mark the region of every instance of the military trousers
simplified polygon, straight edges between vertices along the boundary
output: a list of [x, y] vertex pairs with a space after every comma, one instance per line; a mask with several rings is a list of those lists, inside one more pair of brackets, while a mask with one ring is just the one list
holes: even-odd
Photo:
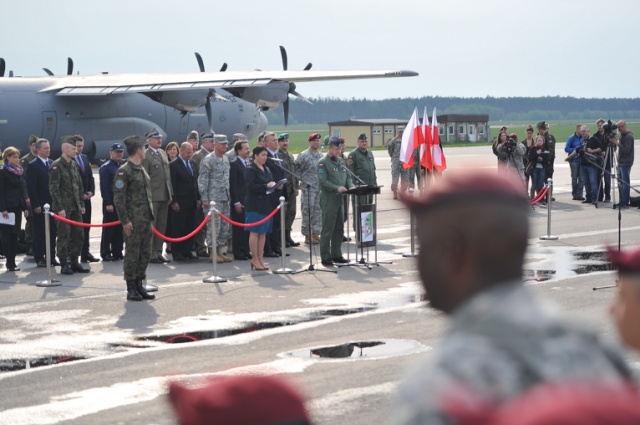
[[[81, 254], [82, 248], [84, 241], [84, 232], [83, 227], [72, 225], [59, 221], [57, 228], [57, 244], [56, 242], [57, 255], [60, 260], [64, 260], [68, 257], [79, 257]], [[74, 211], [66, 211], [66, 217], [67, 219], [82, 223], [82, 214], [78, 210]]]
[[[168, 201], [164, 200], [164, 201], [152, 201], [154, 216], [154, 221], [153, 225], [157, 231], [164, 235], [166, 231], [168, 215]], [[160, 237], [153, 235], [152, 251], [151, 254], [154, 258], [160, 256], [163, 252], [163, 247], [164, 241]]]
[[296, 206], [297, 197], [295, 192], [291, 192], [288, 197], [288, 200], [285, 206], [285, 231], [291, 232], [293, 223], [295, 219], [297, 211], [297, 204]]
[[149, 217], [144, 217], [143, 219], [133, 220], [133, 229], [130, 236], [124, 235], [125, 251], [123, 267], [125, 281], [129, 281], [142, 280], [146, 279], [146, 270], [151, 257], [152, 243], [152, 223]]
[[398, 189], [398, 184], [400, 177], [402, 169], [402, 164], [398, 161], [392, 160], [391, 163], [391, 171], [392, 177], [391, 190], [395, 193]]
[[[110, 255], [116, 258], [121, 258], [123, 251], [123, 233], [122, 224], [115, 226], [103, 227], [100, 248], [100, 254], [103, 259]], [[111, 212], [107, 211], [104, 204], [102, 208], [103, 214], [103, 223], [108, 223], [118, 221], [118, 216], [116, 211]]]
[[[228, 239], [231, 239], [231, 228], [229, 223], [221, 219], [218, 214], [214, 213], [207, 225], [207, 234], [206, 238], [208, 246], [212, 249], [219, 247], [223, 247]], [[230, 218], [230, 201], [215, 201], [215, 205], [218, 211], [226, 217]], [[213, 243], [212, 236], [211, 220], [215, 220], [216, 232], [216, 244]], [[208, 209], [206, 209], [204, 213], [208, 213]]]
[[312, 234], [320, 234], [322, 229], [322, 215], [320, 203], [320, 191], [312, 190], [302, 189], [301, 208], [302, 218], [301, 233], [305, 236], [309, 236]]
[[324, 261], [334, 258], [342, 257], [341, 247], [344, 229], [344, 224], [343, 217], [344, 213], [343, 208], [343, 196], [336, 193], [331, 193], [321, 192], [320, 197], [320, 205], [322, 213], [322, 228], [320, 242], [320, 247], [321, 259]]

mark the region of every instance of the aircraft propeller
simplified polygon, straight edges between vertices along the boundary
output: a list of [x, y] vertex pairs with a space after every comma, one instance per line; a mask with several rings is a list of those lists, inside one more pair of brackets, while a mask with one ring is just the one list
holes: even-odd
[[0, 77], [4, 77], [5, 70], [6, 66], [6, 62], [5, 62], [4, 58], [0, 58]]
[[[72, 58], [68, 57], [67, 60], [67, 74], [65, 75], [72, 75], [73, 71], [73, 67], [74, 67]], [[49, 76], [54, 76], [54, 73], [49, 69], [45, 67], [41, 69], [43, 69]]]
[[[210, 101], [211, 97], [214, 96], [224, 101], [228, 100], [222, 96], [218, 95], [214, 89], [210, 89], [206, 99], [205, 108], [209, 125], [209, 128], [213, 129], [212, 122], [212, 113]], [[205, 72], [205, 68], [203, 60], [201, 56], [198, 52], [194, 52], [198, 63], [199, 68], [201, 72]], [[227, 67], [226, 61], [221, 67], [220, 72], [226, 71]]]
[[[291, 94], [308, 103], [313, 104], [308, 99], [298, 92], [296, 90], [296, 84], [290, 81], [288, 94]], [[279, 46], [282, 58], [283, 70], [286, 71], [288, 70], [288, 59], [286, 50], [283, 46]], [[289, 99], [287, 94], [287, 100], [283, 104], [284, 114], [284, 118], [285, 126], [289, 125], [288, 124], [289, 108]], [[312, 68], [312, 63], [308, 63], [304, 69], [306, 71]]]

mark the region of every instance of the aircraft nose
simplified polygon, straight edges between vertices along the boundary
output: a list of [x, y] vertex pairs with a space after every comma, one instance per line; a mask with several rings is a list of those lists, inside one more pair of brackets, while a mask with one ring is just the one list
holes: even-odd
[[260, 112], [259, 120], [258, 125], [258, 134], [265, 130], [268, 126], [268, 120], [264, 113]]

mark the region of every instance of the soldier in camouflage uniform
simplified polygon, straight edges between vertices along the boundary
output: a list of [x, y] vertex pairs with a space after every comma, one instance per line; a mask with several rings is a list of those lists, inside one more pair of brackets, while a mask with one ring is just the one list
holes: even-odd
[[[298, 183], [302, 187], [301, 203], [302, 219], [301, 232], [305, 237], [305, 244], [313, 243], [317, 245], [320, 241], [320, 235], [322, 228], [322, 213], [320, 207], [320, 189], [317, 172], [317, 165], [323, 154], [319, 151], [321, 136], [317, 133], [313, 133], [308, 137], [309, 148], [298, 155], [295, 164], [298, 174], [302, 181]], [[309, 218], [312, 220], [309, 224]]]
[[[201, 148], [192, 155], [191, 159], [199, 170], [201, 161], [214, 150], [214, 139], [215, 133], [211, 130], [208, 131], [204, 132], [200, 135], [201, 143]], [[207, 237], [207, 227], [205, 226], [195, 237], [196, 250], [198, 257], [208, 257], [207, 247], [206, 243]], [[204, 219], [205, 215], [202, 209], [196, 209], [196, 224], [199, 225]]]
[[296, 215], [296, 210], [297, 196], [299, 192], [299, 184], [298, 180], [295, 176], [297, 172], [295, 164], [295, 159], [292, 154], [288, 152], [289, 138], [288, 133], [283, 133], [278, 136], [279, 151], [284, 163], [284, 167], [293, 174], [286, 173], [288, 181], [286, 185], [287, 195], [287, 202], [285, 208], [285, 231], [286, 247], [295, 247], [300, 245], [300, 243], [294, 241], [291, 237], [292, 225]]
[[397, 408], [393, 415], [396, 424], [406, 425], [459, 423], [452, 417], [450, 407], [463, 405], [472, 412], [486, 402], [496, 405], [509, 401], [533, 386], [547, 383], [574, 384], [587, 387], [593, 384], [623, 384], [630, 379], [631, 374], [622, 354], [618, 349], [599, 340], [596, 333], [576, 322], [570, 322], [540, 300], [533, 291], [523, 285], [522, 272], [529, 234], [528, 227], [529, 202], [519, 182], [512, 182], [499, 175], [485, 171], [453, 176], [443, 180], [422, 198], [411, 198], [407, 203], [416, 215], [419, 241], [421, 248], [417, 266], [431, 307], [450, 315], [450, 327], [436, 348], [412, 370], [399, 389]]
[[146, 270], [151, 256], [152, 242], [153, 207], [150, 178], [141, 164], [145, 155], [144, 145], [146, 140], [139, 136], [129, 136], [124, 141], [128, 155], [128, 161], [117, 170], [114, 180], [114, 196], [113, 200], [118, 216], [123, 227], [125, 246], [125, 253], [123, 265], [124, 275], [127, 286], [127, 300], [139, 301], [143, 299], [154, 299], [155, 295], [147, 293], [143, 283], [146, 278]]
[[232, 140], [228, 143], [226, 155], [229, 161], [230, 162], [235, 161], [233, 160], [237, 159], [237, 155], [234, 149], [233, 150], [235, 143], [236, 142], [240, 140], [248, 140], [246, 135], [242, 133], [234, 133], [232, 137]]
[[[27, 154], [20, 158], [20, 164], [24, 171], [25, 175], [23, 178], [24, 184], [24, 192], [25, 200], [29, 199], [26, 186], [26, 174], [29, 163], [37, 157], [36, 148], [36, 144], [38, 137], [33, 134], [29, 136], [29, 151]], [[27, 255], [33, 255], [33, 212], [29, 202], [27, 200], [28, 214], [25, 225], [25, 241], [27, 244]]]
[[[212, 201], [214, 201], [216, 209], [226, 217], [230, 217], [230, 196], [229, 187], [230, 165], [228, 158], [225, 154], [228, 141], [226, 135], [218, 134], [214, 136], [214, 151], [208, 155], [201, 161], [200, 168], [200, 173], [198, 177], [198, 186], [204, 211], [208, 212]], [[225, 242], [231, 237], [230, 224], [215, 214], [210, 220], [215, 220], [216, 230], [216, 241], [212, 241], [211, 228], [211, 222], [207, 222], [207, 242], [210, 247], [216, 246], [216, 260], [218, 263], [234, 261], [231, 257], [226, 256], [224, 252]], [[209, 258], [211, 263], [213, 260], [213, 249], [211, 249]]]
[[343, 239], [344, 224], [343, 195], [352, 185], [351, 176], [346, 169], [346, 165], [340, 156], [340, 140], [336, 137], [331, 137], [328, 149], [328, 154], [318, 162], [317, 171], [319, 183], [321, 189], [320, 198], [320, 203], [322, 211], [322, 231], [320, 241], [321, 260], [324, 266], [331, 266], [335, 263], [343, 263], [347, 262], [342, 255], [341, 246]]
[[[84, 188], [79, 167], [74, 160], [76, 155], [76, 138], [72, 136], [63, 136], [61, 140], [62, 154], [52, 165], [49, 174], [49, 189], [52, 200], [52, 211], [61, 217], [82, 223], [82, 214], [84, 214]], [[78, 258], [81, 254], [84, 238], [84, 232], [82, 227], [71, 225], [60, 221], [57, 225], [57, 255], [62, 265], [61, 274], [88, 273], [90, 270], [79, 263]]]
[[547, 165], [545, 167], [545, 183], [549, 178], [553, 178], [554, 171], [555, 151], [556, 141], [554, 136], [549, 133], [548, 124], [544, 121], [542, 121], [537, 124], [538, 134], [543, 136], [545, 140], [544, 145], [545, 150], [549, 152]]
[[388, 153], [391, 159], [391, 170], [392, 178], [391, 189], [393, 193], [393, 199], [398, 199], [397, 193], [398, 189], [398, 182], [400, 178], [402, 171], [402, 163], [400, 160], [400, 154], [403, 131], [400, 127], [397, 131], [397, 136], [392, 139], [388, 142], [387, 147]]

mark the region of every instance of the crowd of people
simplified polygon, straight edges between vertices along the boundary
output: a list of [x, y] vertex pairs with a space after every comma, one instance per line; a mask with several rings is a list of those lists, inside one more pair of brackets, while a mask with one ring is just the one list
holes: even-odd
[[[611, 202], [611, 187], [612, 173], [618, 173], [620, 193], [620, 201], [612, 206], [616, 208], [628, 208], [630, 201], [630, 172], [634, 156], [634, 138], [625, 121], [619, 121], [616, 125], [599, 118], [596, 123], [597, 131], [592, 135], [588, 126], [578, 123], [574, 134], [567, 138], [564, 150], [567, 154], [565, 161], [569, 162], [571, 173], [572, 199], [584, 203], [594, 204]], [[542, 189], [547, 180], [553, 177], [556, 152], [556, 141], [554, 136], [549, 133], [549, 126], [544, 120], [537, 124], [537, 134], [534, 138], [534, 129], [532, 125], [526, 126], [526, 139], [519, 143], [516, 133], [508, 134], [506, 125], [500, 128], [499, 133], [492, 146], [493, 151], [498, 160], [498, 170], [523, 184], [530, 198], [534, 199]], [[617, 137], [616, 129], [620, 131], [621, 136]], [[612, 168], [617, 160], [617, 169]]]

